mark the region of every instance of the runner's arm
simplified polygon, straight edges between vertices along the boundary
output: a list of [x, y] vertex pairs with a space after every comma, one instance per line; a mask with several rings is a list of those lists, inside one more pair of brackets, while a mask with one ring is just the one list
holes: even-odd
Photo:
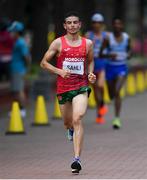
[[59, 75], [64, 78], [69, 78], [71, 73], [70, 72], [69, 70], [66, 70], [58, 68], [52, 65], [50, 62], [55, 56], [60, 53], [61, 43], [60, 39], [59, 38], [55, 40], [51, 43], [51, 44], [48, 50], [45, 54], [42, 60], [41, 61], [40, 65], [42, 68], [47, 70], [51, 72], [52, 73]]
[[100, 49], [99, 56], [101, 58], [109, 58], [107, 59], [111, 58], [109, 59], [115, 59], [116, 58], [116, 54], [108, 54], [110, 53], [106, 54], [103, 53], [104, 49], [110, 48], [109, 47], [109, 39], [108, 38], [104, 38], [102, 45]]
[[88, 73], [93, 73], [94, 69], [94, 65], [93, 54], [93, 44], [91, 40], [87, 40], [87, 50], [88, 48], [87, 52], [88, 66]]
[[128, 41], [128, 45], [127, 49], [128, 55], [128, 59], [130, 59], [132, 55], [131, 46], [131, 39], [129, 37]]
[[59, 49], [60, 43], [59, 41], [61, 40], [57, 39], [55, 40], [54, 40], [51, 44], [49, 48], [45, 54], [42, 60], [41, 61], [40, 66], [44, 69], [49, 70], [51, 73], [60, 74], [60, 70], [61, 69], [57, 68], [51, 64], [50, 63], [50, 62], [53, 58], [54, 57], [58, 54], [56, 53], [59, 53]]
[[31, 62], [31, 55], [26, 55], [25, 54], [24, 59], [28, 68], [30, 68]]
[[88, 71], [89, 75], [88, 73], [88, 80], [91, 82], [89, 83], [94, 83], [96, 81], [96, 77], [93, 72], [94, 71], [94, 67], [93, 52], [93, 44], [91, 40], [87, 40], [88, 49], [87, 47], [88, 51], [87, 52], [88, 66]]

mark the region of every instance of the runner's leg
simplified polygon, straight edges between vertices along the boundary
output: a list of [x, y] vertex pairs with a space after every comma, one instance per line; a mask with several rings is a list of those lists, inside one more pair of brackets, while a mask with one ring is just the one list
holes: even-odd
[[124, 76], [118, 76], [115, 81], [115, 103], [114, 101], [115, 105], [115, 117], [120, 117], [121, 106], [122, 100], [121, 102], [120, 91], [123, 86], [126, 79], [126, 77]]
[[64, 125], [66, 129], [68, 129], [73, 128], [72, 123], [72, 103], [71, 102], [67, 102], [64, 104], [60, 104], [60, 109], [62, 117], [64, 121]]
[[81, 154], [82, 145], [83, 141], [83, 130], [82, 119], [86, 112], [87, 108], [88, 100], [88, 96], [87, 91], [86, 93], [80, 94], [74, 97], [72, 102], [73, 108], [73, 121], [74, 135], [73, 140], [74, 138], [73, 144], [74, 142], [74, 149], [75, 157], [79, 157]]
[[97, 112], [96, 123], [102, 124], [105, 123], [105, 120], [103, 116], [107, 113], [108, 110], [106, 106], [105, 107], [104, 98], [104, 90], [105, 76], [105, 72], [106, 71], [102, 70], [101, 71], [100, 70], [98, 74], [97, 72], [97, 81], [94, 85], [94, 92], [97, 105]]
[[94, 85], [94, 89], [95, 97], [98, 109], [104, 105], [104, 99], [103, 101], [104, 92], [104, 88], [105, 76], [105, 72], [106, 71], [102, 70], [98, 72], [97, 75], [97, 80], [95, 84]]
[[115, 87], [114, 89], [116, 82], [116, 80], [111, 80], [107, 81], [108, 90], [110, 99], [113, 100], [115, 95]]
[[114, 89], [115, 89], [114, 101], [115, 113], [115, 117], [112, 122], [113, 128], [116, 129], [120, 129], [121, 127], [121, 122], [120, 118], [121, 106], [122, 101], [120, 95], [120, 91], [125, 81], [126, 77], [124, 76], [118, 76], [115, 81]]

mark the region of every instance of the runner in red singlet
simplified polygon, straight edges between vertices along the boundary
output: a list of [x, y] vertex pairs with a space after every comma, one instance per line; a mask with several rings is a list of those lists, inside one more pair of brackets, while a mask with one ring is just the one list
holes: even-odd
[[[78, 173], [81, 169], [81, 163], [80, 158], [83, 140], [83, 129], [82, 120], [87, 108], [88, 96], [91, 90], [88, 86], [88, 79], [91, 83], [95, 83], [96, 77], [93, 73], [93, 52], [92, 41], [84, 38], [79, 35], [79, 31], [81, 27], [80, 19], [77, 13], [71, 12], [66, 15], [64, 19], [64, 27], [66, 31], [66, 35], [59, 38], [53, 41], [48, 50], [45, 54], [41, 62], [41, 67], [48, 70], [53, 73], [58, 74], [57, 83], [57, 96], [59, 101], [61, 113], [64, 120], [64, 124], [67, 131], [68, 139], [72, 141], [73, 139], [74, 151], [74, 157], [73, 161], [71, 165], [72, 171], [74, 173]], [[48, 62], [53, 59], [53, 57], [57, 57], [57, 66], [55, 67]]]

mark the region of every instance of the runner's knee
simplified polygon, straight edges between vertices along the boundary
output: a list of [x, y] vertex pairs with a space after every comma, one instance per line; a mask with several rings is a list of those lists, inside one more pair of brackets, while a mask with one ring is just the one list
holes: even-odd
[[96, 86], [99, 88], [103, 88], [104, 86], [105, 80], [101, 79], [97, 81]]
[[120, 97], [120, 91], [118, 90], [116, 90], [115, 95], [116, 99], [118, 97]]
[[72, 128], [72, 120], [70, 119], [64, 119], [64, 124], [65, 128], [66, 128], [69, 129], [67, 128]]
[[114, 93], [110, 92], [109, 95], [110, 99], [113, 100], [114, 98]]
[[83, 118], [83, 114], [78, 114], [74, 116], [73, 119], [73, 126], [78, 125], [79, 125], [82, 118]]

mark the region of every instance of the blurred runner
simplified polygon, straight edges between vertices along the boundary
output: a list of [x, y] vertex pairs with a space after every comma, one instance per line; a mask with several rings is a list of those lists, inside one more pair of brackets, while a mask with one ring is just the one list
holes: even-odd
[[25, 106], [26, 100], [25, 91], [24, 93], [25, 84], [24, 77], [27, 72], [27, 67], [30, 63], [30, 54], [29, 49], [23, 37], [24, 25], [20, 22], [14, 21], [8, 30], [12, 33], [11, 34], [15, 41], [12, 54], [12, 60], [10, 68], [11, 68], [11, 86], [14, 99], [14, 100], [18, 101], [21, 109], [21, 113], [22, 117], [25, 117], [26, 115], [26, 111]]
[[[79, 35], [79, 31], [81, 27], [81, 22], [79, 16], [76, 12], [71, 12], [66, 15], [64, 19], [64, 27], [66, 31], [66, 35], [56, 39], [52, 42], [48, 50], [45, 54], [41, 62], [41, 67], [48, 70], [53, 73], [58, 74], [57, 85], [57, 96], [59, 101], [61, 113], [64, 120], [64, 124], [67, 131], [68, 139], [73, 140], [74, 150], [74, 157], [73, 161], [71, 165], [72, 171], [74, 173], [78, 173], [82, 169], [81, 164], [80, 157], [82, 148], [83, 140], [83, 126], [82, 120], [86, 112], [88, 99], [91, 90], [88, 86], [88, 79], [91, 83], [95, 82], [96, 77], [93, 73], [93, 53], [92, 44], [91, 40], [84, 38]], [[54, 57], [55, 55], [57, 59], [57, 68], [49, 63]], [[88, 75], [87, 72], [87, 68], [88, 70]]]
[[[130, 44], [130, 39], [129, 35], [125, 32], [123, 32], [123, 23], [121, 19], [117, 18], [115, 18], [112, 23], [113, 27], [113, 32], [111, 32], [107, 38], [105, 38], [100, 52], [100, 56], [109, 58], [106, 69], [106, 77], [108, 85], [109, 93], [111, 99], [114, 99], [115, 114], [115, 118], [113, 120], [112, 124], [114, 129], [119, 129], [121, 126], [120, 112], [121, 112], [121, 103], [120, 91], [123, 86], [125, 82], [128, 71], [127, 62], [131, 55], [130, 49], [131, 51]], [[104, 55], [102, 52], [104, 48], [108, 48], [108, 55]]]
[[92, 40], [94, 45], [94, 73], [96, 74], [97, 78], [97, 80], [95, 84], [93, 84], [95, 97], [97, 105], [97, 112], [96, 123], [102, 124], [105, 123], [104, 115], [107, 113], [108, 109], [104, 102], [104, 91], [105, 75], [106, 59], [102, 58], [99, 58], [99, 53], [103, 40], [106, 36], [108, 33], [104, 31], [103, 30], [104, 21], [104, 17], [100, 14], [97, 13], [93, 15], [91, 19], [92, 23], [92, 30], [86, 33], [86, 37]]
[[9, 80], [10, 78], [10, 65], [12, 58], [13, 39], [12, 38], [10, 35], [10, 34], [7, 30], [7, 29], [9, 25], [9, 20], [7, 18], [3, 18], [1, 19], [0, 20], [0, 81], [3, 80]]

